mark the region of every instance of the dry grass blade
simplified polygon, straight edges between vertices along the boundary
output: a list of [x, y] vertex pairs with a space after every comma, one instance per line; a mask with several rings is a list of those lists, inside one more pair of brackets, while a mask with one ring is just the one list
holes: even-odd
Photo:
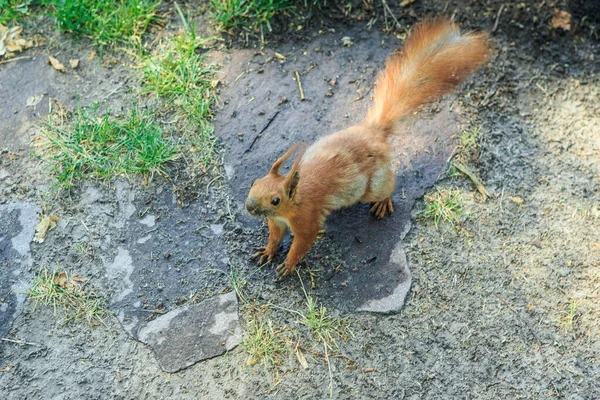
[[481, 181], [468, 167], [458, 161], [453, 162], [453, 166], [457, 168], [461, 172], [469, 177], [469, 178], [483, 197], [484, 201], [490, 196], [489, 192], [485, 186]]

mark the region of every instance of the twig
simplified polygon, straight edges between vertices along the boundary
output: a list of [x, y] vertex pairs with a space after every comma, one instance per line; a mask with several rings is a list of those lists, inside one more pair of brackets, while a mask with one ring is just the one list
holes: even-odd
[[305, 98], [301, 82], [300, 76], [297, 70], [295, 72], [296, 78], [300, 93], [300, 98], [301, 100], [305, 100]]
[[23, 57], [18, 57], [5, 60], [0, 61], [0, 65], [1, 64], [7, 63], [22, 59], [31, 59], [34, 57], [30, 56], [21, 56]]
[[464, 165], [461, 163], [456, 161], [452, 163], [458, 170], [468, 176], [476, 187], [479, 192], [481, 193], [485, 201], [490, 195], [487, 189], [478, 177]]
[[327, 363], [328, 367], [329, 375], [329, 384], [330, 398], [334, 397], [333, 396], [333, 378], [331, 366], [329, 358], [327, 349], [327, 345], [323, 339], [323, 343], [325, 352], [325, 359]]
[[499, 19], [504, 7], [504, 5], [503, 3], [500, 7], [496, 16], [496, 18], [494, 26], [492, 30], [492, 32], [495, 32], [497, 28], [499, 23]]
[[390, 14], [396, 24], [399, 29], [401, 29], [401, 26], [387, 3], [387, 1], [385, 0], [381, 0], [385, 8]]
[[498, 299], [512, 311], [512, 312], [516, 314], [516, 312], [512, 306], [505, 300], [501, 297], [502, 296], [497, 295]]
[[41, 346], [40, 344], [22, 341], [23, 340], [16, 340], [5, 338], [0, 338], [1, 341], [4, 341], [13, 343], [21, 345], [28, 345], [37, 346]]
[[155, 231], [158, 230], [158, 227], [145, 231], [143, 235], [146, 235]]
[[269, 127], [272, 122], [280, 112], [278, 109], [273, 115], [274, 116], [270, 117], [266, 124], [263, 127], [258, 133], [253, 140], [250, 145], [244, 152], [245, 153], [249, 152], [252, 148], [255, 143], [265, 130]]

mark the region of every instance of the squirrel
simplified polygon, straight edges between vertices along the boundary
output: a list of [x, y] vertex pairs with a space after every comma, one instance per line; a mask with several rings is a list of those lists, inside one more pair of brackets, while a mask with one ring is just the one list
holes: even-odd
[[[353, 204], [359, 201], [371, 203], [370, 212], [379, 219], [394, 211], [391, 196], [396, 182], [391, 166], [389, 137], [393, 132], [393, 125], [405, 116], [419, 107], [432, 101], [456, 87], [487, 60], [490, 52], [487, 33], [461, 33], [457, 25], [447, 19], [433, 19], [416, 24], [403, 44], [403, 50], [388, 57], [384, 69], [377, 78], [373, 97], [374, 101], [362, 123], [323, 137], [307, 148], [298, 144], [293, 145], [272, 166], [268, 174], [253, 183], [245, 203], [246, 208], [252, 216], [267, 217], [269, 232], [268, 244], [253, 255], [260, 265], [273, 258], [288, 227], [293, 232], [293, 241], [285, 262], [276, 268], [279, 280], [294, 273], [297, 263], [309, 250], [316, 239], [328, 215], [333, 211]], [[280, 175], [281, 165], [297, 151], [297, 156], [287, 176]]]

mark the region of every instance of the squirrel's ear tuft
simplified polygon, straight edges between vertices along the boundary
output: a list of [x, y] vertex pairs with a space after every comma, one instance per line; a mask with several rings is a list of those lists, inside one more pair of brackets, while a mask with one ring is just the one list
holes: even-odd
[[298, 146], [298, 144], [293, 144], [272, 166], [270, 172], [270, 174], [277, 175], [279, 175], [280, 169], [283, 164], [296, 150]]

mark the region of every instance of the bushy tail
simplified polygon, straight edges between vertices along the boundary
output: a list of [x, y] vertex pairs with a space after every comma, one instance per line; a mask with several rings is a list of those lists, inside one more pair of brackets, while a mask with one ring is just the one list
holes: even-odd
[[366, 122], [370, 124], [378, 124], [390, 129], [394, 122], [421, 105], [431, 102], [439, 96], [450, 91], [485, 62], [490, 51], [487, 34], [481, 33], [469, 33], [461, 34], [457, 25], [450, 21], [441, 19], [436, 19], [420, 23], [414, 27], [411, 33], [404, 42], [402, 51], [389, 57], [384, 70], [378, 77], [374, 93], [374, 103], [367, 113]]

